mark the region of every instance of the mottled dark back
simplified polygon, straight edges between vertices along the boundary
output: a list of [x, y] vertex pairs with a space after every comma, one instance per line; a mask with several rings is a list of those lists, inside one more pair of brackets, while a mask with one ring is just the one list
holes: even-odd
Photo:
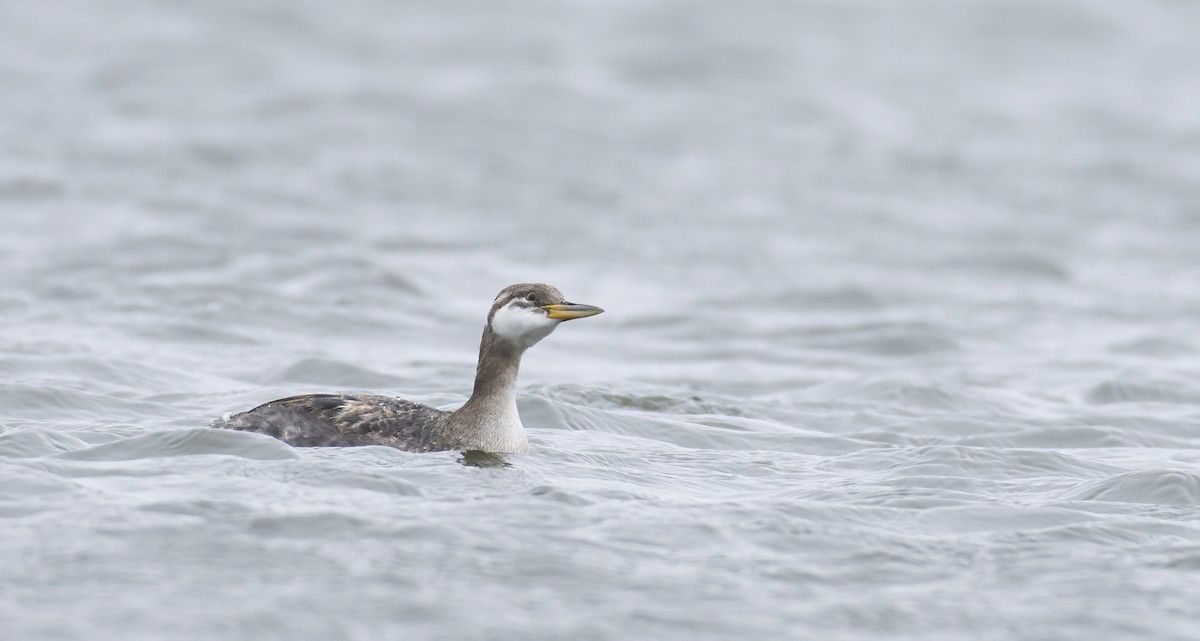
[[452, 436], [441, 429], [449, 413], [409, 401], [382, 396], [314, 394], [279, 399], [216, 422], [212, 427], [264, 433], [298, 447], [383, 445], [411, 451], [430, 451], [460, 449]]

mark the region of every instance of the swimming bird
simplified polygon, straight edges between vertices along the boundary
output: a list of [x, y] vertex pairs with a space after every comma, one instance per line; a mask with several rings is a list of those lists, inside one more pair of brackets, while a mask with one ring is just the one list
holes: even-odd
[[294, 446], [338, 446], [383, 445], [416, 452], [454, 450], [496, 452], [528, 452], [528, 441], [516, 407], [516, 385], [522, 353], [554, 331], [561, 322], [603, 313], [600, 307], [566, 302], [560, 291], [548, 284], [514, 284], [502, 290], [492, 304], [481, 340], [473, 392], [465, 404], [455, 411], [445, 411], [405, 400], [382, 396], [350, 394], [310, 394], [279, 399], [214, 422], [213, 427], [269, 434]]

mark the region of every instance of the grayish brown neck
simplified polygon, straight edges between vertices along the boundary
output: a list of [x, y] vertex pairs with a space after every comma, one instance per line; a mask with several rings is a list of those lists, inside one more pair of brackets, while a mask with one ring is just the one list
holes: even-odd
[[466, 449], [477, 449], [495, 452], [528, 452], [528, 443], [516, 407], [516, 388], [521, 357], [524, 350], [519, 346], [496, 335], [489, 326], [485, 328], [481, 342], [473, 393], [467, 402], [450, 416], [449, 421], [454, 430], [462, 434]]
[[521, 358], [524, 350], [510, 342], [498, 338], [490, 328], [485, 328], [481, 342], [473, 393], [468, 403], [496, 404], [502, 402], [515, 401], [516, 385]]

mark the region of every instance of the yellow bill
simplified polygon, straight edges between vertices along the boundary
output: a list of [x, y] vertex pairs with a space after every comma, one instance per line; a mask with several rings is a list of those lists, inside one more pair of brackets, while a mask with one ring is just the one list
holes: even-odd
[[548, 318], [558, 320], [568, 320], [582, 318], [596, 315], [602, 313], [604, 309], [591, 305], [568, 303], [541, 305], [541, 309], [548, 311]]

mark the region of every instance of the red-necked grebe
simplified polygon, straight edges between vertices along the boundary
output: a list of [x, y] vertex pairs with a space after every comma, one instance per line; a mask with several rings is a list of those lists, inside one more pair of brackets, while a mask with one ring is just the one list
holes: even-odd
[[567, 302], [557, 288], [544, 284], [518, 284], [507, 287], [497, 296], [488, 315], [481, 342], [473, 393], [460, 409], [449, 412], [405, 400], [381, 396], [346, 394], [312, 394], [279, 399], [215, 422], [212, 427], [256, 432], [271, 435], [295, 446], [335, 446], [386, 445], [409, 451], [478, 450], [489, 452], [528, 452], [527, 437], [516, 408], [516, 381], [523, 352], [551, 333], [563, 321], [596, 315], [604, 311], [598, 307]]

